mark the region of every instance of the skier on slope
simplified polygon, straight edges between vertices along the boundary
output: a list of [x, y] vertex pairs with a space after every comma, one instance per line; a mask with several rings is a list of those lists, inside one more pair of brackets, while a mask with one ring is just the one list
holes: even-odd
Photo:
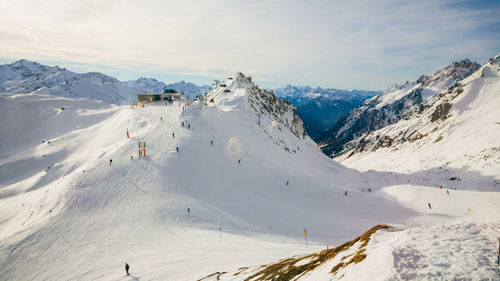
[[428, 205], [429, 209], [432, 209], [431, 204], [429, 202]]
[[179, 152], [179, 147], [176, 147], [176, 151]]
[[125, 268], [127, 276], [131, 275], [129, 273], [129, 268], [130, 268], [128, 264], [129, 263], [125, 263]]
[[173, 131], [172, 136], [174, 139], [175, 137], [175, 133]]
[[347, 189], [344, 194], [346, 197], [348, 192], [347, 191]]

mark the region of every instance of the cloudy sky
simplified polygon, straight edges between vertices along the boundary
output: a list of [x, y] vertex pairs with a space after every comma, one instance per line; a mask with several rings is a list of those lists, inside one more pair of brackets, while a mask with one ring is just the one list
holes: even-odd
[[174, 82], [182, 79], [200, 84], [210, 84], [213, 79], [223, 78], [238, 71], [251, 75], [262, 87], [277, 87], [291, 84], [354, 89], [385, 89], [397, 82], [416, 79], [422, 74], [429, 74], [457, 60], [468, 58], [482, 63], [500, 52], [500, 1], [442, 1], [438, 0], [398, 1], [302, 1], [286, 0], [266, 1], [212, 0], [188, 1], [66, 0], [1, 0], [0, 5], [0, 63], [8, 63], [23, 58], [51, 65], [60, 65], [76, 72], [99, 71], [122, 80], [136, 79], [142, 76], [153, 77], [166, 82]]

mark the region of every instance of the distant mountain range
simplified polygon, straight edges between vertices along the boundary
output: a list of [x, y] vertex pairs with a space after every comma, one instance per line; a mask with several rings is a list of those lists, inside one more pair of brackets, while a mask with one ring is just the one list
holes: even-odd
[[87, 98], [104, 101], [110, 104], [122, 104], [129, 103], [132, 98], [141, 93], [160, 93], [166, 88], [170, 88], [178, 90], [184, 93], [186, 97], [194, 98], [195, 96], [203, 94], [212, 88], [209, 86], [198, 86], [192, 83], [187, 83], [183, 81], [172, 84], [166, 84], [153, 78], [141, 78], [134, 80], [122, 82], [115, 78], [98, 72], [80, 73], [76, 73], [57, 66], [46, 66], [36, 62], [28, 61], [23, 59], [10, 64], [0, 65], [0, 93], [35, 93], [77, 98]]
[[[98, 72], [76, 73], [57, 66], [48, 66], [35, 62], [22, 59], [10, 64], [0, 65], [0, 93], [35, 93], [77, 98], [88, 98], [103, 101], [110, 104], [127, 104], [140, 93], [159, 93], [166, 89], [174, 89], [184, 93], [185, 97], [193, 98], [211, 91], [212, 87], [206, 85], [200, 86], [184, 81], [168, 84], [153, 78], [142, 77], [136, 80], [122, 82], [115, 78]], [[297, 114], [303, 119], [307, 132], [316, 141], [318, 136], [333, 125], [340, 117], [359, 105], [368, 98], [380, 93], [376, 91], [348, 90], [315, 88], [307, 86], [288, 86], [282, 88], [274, 89], [277, 97], [288, 100], [297, 107]]]
[[423, 75], [414, 82], [405, 82], [397, 85], [366, 101], [361, 105], [339, 119], [332, 128], [317, 137], [317, 141], [319, 141], [323, 151], [330, 156], [337, 156], [359, 146], [365, 137], [372, 132], [395, 123], [416, 113], [422, 113], [428, 106], [427, 101], [438, 93], [445, 90], [456, 88], [459, 82], [473, 73], [480, 68], [479, 64], [466, 59], [458, 62], [455, 62], [429, 76]]
[[274, 89], [276, 96], [288, 100], [297, 107], [296, 113], [302, 118], [307, 132], [313, 140], [318, 141], [318, 136], [333, 126], [337, 120], [350, 111], [363, 103], [367, 99], [381, 93], [380, 91], [349, 90], [345, 90], [330, 88], [321, 88], [319, 87], [313, 88], [309, 86], [295, 86], [289, 85], [285, 87]]

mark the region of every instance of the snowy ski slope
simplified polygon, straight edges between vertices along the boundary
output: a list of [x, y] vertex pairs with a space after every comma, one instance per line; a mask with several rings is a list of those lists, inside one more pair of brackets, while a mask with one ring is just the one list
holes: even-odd
[[[197, 102], [183, 110], [184, 104], [152, 104], [132, 109], [128, 106], [113, 106], [87, 99], [74, 99], [32, 94], [0, 96], [1, 132], [0, 149], [0, 280], [197, 280], [217, 271], [236, 272], [239, 268], [270, 263], [286, 257], [315, 252], [350, 240], [374, 225], [384, 223], [401, 228], [414, 227], [402, 232], [402, 238], [383, 233], [374, 240], [382, 242], [369, 245], [367, 260], [355, 265], [357, 269], [343, 276], [356, 280], [361, 273], [385, 279], [412, 272], [411, 265], [390, 263], [392, 255], [418, 237], [446, 235], [449, 223], [455, 223], [457, 229], [477, 229], [481, 224], [490, 226], [483, 235], [465, 231], [463, 247], [455, 252], [467, 259], [480, 260], [495, 253], [494, 242], [480, 243], [486, 238], [493, 241], [499, 228], [497, 203], [500, 198], [498, 192], [451, 191], [451, 196], [438, 188], [439, 180], [418, 173], [360, 172], [344, 167], [325, 156], [310, 139], [291, 132], [285, 124], [294, 117], [263, 114], [258, 125], [258, 115], [247, 97], [255, 87], [237, 76], [226, 82], [228, 93], [217, 89], [208, 96], [215, 101], [206, 105]], [[301, 277], [305, 280], [330, 280], [335, 277], [324, 270]], [[498, 274], [494, 267], [485, 266], [473, 271], [491, 279]], [[447, 276], [454, 276], [455, 268], [443, 266], [428, 270]], [[138, 141], [146, 141], [147, 157], [138, 158]], [[434, 251], [421, 261], [424, 265], [446, 254]], [[413, 248], [430, 251], [437, 245], [424, 243]], [[131, 265], [131, 277], [125, 276], [124, 263]], [[308, 233], [309, 248], [304, 245], [304, 228]], [[226, 281], [244, 278], [227, 274]], [[469, 251], [477, 245], [485, 246], [482, 251]], [[131, 138], [126, 138], [127, 127]], [[426, 207], [431, 201], [433, 209]]]

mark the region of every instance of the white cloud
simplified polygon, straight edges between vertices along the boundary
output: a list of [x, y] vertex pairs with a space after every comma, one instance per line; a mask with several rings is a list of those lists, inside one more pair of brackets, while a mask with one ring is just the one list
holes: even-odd
[[474, 59], [483, 59], [494, 55], [500, 45], [499, 32], [486, 30], [484, 38], [474, 35], [482, 28], [499, 22], [497, 9], [452, 9], [447, 1], [410, 1], [403, 4], [399, 1], [228, 1], [221, 0], [203, 1], [88, 1], [75, 0], [63, 1], [4, 1], [0, 4], [0, 53], [3, 58], [62, 61], [127, 69], [137, 72], [173, 72], [200, 76], [238, 71], [253, 74], [256, 80], [275, 86], [287, 83], [308, 84], [347, 88], [384, 88], [397, 81], [415, 78], [424, 71], [431, 72], [454, 60], [469, 56]]

